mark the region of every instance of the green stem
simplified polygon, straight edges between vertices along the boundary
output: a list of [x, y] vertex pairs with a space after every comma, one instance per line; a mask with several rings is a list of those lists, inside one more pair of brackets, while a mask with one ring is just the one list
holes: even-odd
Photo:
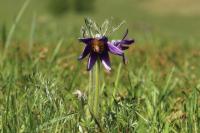
[[100, 82], [99, 74], [100, 68], [100, 61], [98, 60], [96, 65], [95, 66], [95, 87], [94, 100], [94, 104], [93, 108], [94, 114], [97, 118], [98, 117], [99, 107], [99, 96]]
[[94, 67], [90, 72], [89, 75], [90, 73], [89, 80], [88, 95], [88, 106], [86, 114], [87, 118], [89, 119], [91, 118], [90, 111], [92, 111], [92, 112], [97, 119], [99, 115], [99, 99], [100, 83], [100, 79], [99, 75], [100, 69], [100, 60], [98, 60]]
[[121, 62], [118, 67], [118, 69], [116, 79], [114, 85], [114, 87], [113, 96], [117, 95], [116, 94], [116, 90], [118, 87], [119, 80], [121, 72], [122, 64]]
[[94, 83], [95, 85], [94, 80], [94, 70], [91, 70], [89, 73], [89, 80], [88, 95], [88, 108], [86, 114], [88, 119], [89, 117], [90, 119], [90, 111], [94, 111], [92, 110], [93, 104], [93, 97]]

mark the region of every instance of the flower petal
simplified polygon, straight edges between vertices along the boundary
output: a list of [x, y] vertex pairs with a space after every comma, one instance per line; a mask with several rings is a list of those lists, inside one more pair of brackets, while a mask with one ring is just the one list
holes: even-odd
[[111, 66], [108, 52], [107, 51], [102, 54], [100, 56], [101, 61], [104, 66], [106, 70], [110, 71], [111, 69], [111, 67], [109, 66]]
[[83, 51], [79, 57], [78, 60], [81, 60], [87, 56], [90, 52], [90, 45], [86, 45]]
[[113, 45], [110, 43], [108, 43], [108, 47], [109, 51], [113, 54], [122, 56], [123, 55], [123, 51], [114, 45]]
[[123, 40], [121, 41], [119, 46], [118, 47], [123, 50], [125, 50], [129, 48], [129, 44], [130, 45], [134, 43], [134, 40], [132, 39], [128, 40]]
[[81, 43], [82, 42], [86, 44], [90, 44], [93, 39], [94, 38], [80, 38], [78, 39]]
[[121, 42], [119, 43], [129, 45], [135, 42], [134, 41], [133, 39], [127, 39], [125, 40], [121, 40]]
[[109, 43], [118, 47], [120, 44], [121, 40], [113, 40], [110, 42]]
[[87, 70], [90, 71], [94, 65], [98, 57], [99, 56], [95, 53], [91, 53], [89, 59], [88, 57], [88, 61]]
[[110, 43], [113, 45], [117, 46], [119, 49], [124, 50], [128, 49], [129, 48], [129, 44], [130, 45], [135, 42], [134, 41], [133, 39], [128, 39], [126, 40], [112, 40]]

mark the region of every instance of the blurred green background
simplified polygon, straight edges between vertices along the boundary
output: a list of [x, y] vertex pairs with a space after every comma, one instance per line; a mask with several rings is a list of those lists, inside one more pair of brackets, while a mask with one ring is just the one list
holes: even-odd
[[[20, 23], [17, 27], [14, 38], [18, 40], [28, 40], [28, 34], [30, 30], [34, 14], [36, 15], [36, 34], [35, 41], [43, 42], [50, 41], [57, 41], [61, 37], [68, 39], [73, 39], [78, 37], [80, 33], [79, 31], [81, 26], [84, 22], [83, 19], [87, 16], [92, 17], [100, 23], [105, 19], [108, 18], [108, 19], [112, 17], [116, 23], [120, 23], [122, 20], [126, 20], [127, 25], [121, 29], [124, 30], [127, 26], [130, 30], [130, 36], [137, 38], [137, 41], [144, 43], [149, 42], [149, 36], [155, 40], [159, 41], [158, 37], [159, 38], [174, 41], [172, 40], [184, 42], [188, 41], [192, 44], [199, 45], [198, 41], [200, 37], [200, 9], [198, 6], [200, 3], [198, 0], [32, 0], [29, 5], [24, 14]], [[3, 24], [7, 29], [8, 30], [21, 7], [25, 0], [0, 0], [0, 21], [1, 31]], [[116, 37], [121, 36], [121, 34], [116, 34], [111, 37]]]

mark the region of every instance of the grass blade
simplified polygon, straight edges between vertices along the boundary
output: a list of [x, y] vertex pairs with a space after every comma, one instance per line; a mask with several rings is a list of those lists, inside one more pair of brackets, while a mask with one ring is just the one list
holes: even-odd
[[32, 51], [33, 44], [34, 40], [34, 36], [36, 25], [36, 14], [34, 13], [32, 22], [30, 35], [29, 44], [29, 55], [31, 55]]
[[52, 57], [50, 61], [52, 63], [56, 57], [59, 51], [62, 44], [64, 40], [62, 38], [58, 43], [55, 50], [54, 51]]
[[11, 44], [11, 40], [17, 25], [19, 22], [22, 16], [25, 11], [25, 10], [27, 7], [30, 1], [31, 0], [26, 0], [22, 6], [13, 24], [12, 25], [12, 26], [8, 34], [5, 45], [4, 58], [5, 56], [5, 55], [10, 44]]

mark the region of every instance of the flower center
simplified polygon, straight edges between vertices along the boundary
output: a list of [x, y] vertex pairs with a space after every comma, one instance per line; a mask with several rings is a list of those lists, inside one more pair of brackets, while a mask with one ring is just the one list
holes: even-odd
[[94, 39], [91, 44], [92, 50], [94, 52], [98, 53], [102, 53], [104, 51], [105, 45], [104, 47], [104, 42], [102, 41], [97, 40], [99, 39]]

